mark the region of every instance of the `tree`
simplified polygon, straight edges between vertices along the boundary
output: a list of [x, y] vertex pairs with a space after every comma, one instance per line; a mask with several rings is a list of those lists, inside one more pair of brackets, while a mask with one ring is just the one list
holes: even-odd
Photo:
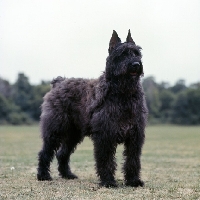
[[[200, 82], [191, 85], [187, 87], [184, 80], [177, 81], [175, 85], [171, 87], [167, 82], [156, 83], [154, 77], [146, 77], [143, 82], [143, 86], [149, 111], [149, 119], [150, 123], [162, 123], [189, 124], [200, 124]], [[34, 121], [38, 121], [41, 113], [40, 107], [43, 101], [43, 97], [50, 89], [50, 82], [41, 82], [41, 84], [35, 85], [31, 85], [28, 78], [23, 73], [19, 73], [16, 83], [12, 85], [7, 81], [1, 78], [0, 79], [0, 124], [4, 123], [17, 124], [29, 124]]]
[[10, 111], [10, 107], [9, 103], [6, 98], [2, 95], [0, 93], [0, 121], [1, 123], [5, 123], [7, 121], [7, 117]]
[[6, 98], [10, 98], [11, 96], [12, 88], [9, 82], [5, 80], [4, 81], [1, 77], [0, 80], [0, 94], [4, 96]]
[[146, 98], [147, 106], [149, 110], [149, 118], [159, 118], [160, 116], [159, 110], [160, 108], [161, 103], [159, 97], [159, 93], [158, 86], [155, 81], [154, 77], [149, 77], [143, 80], [143, 86]]
[[169, 122], [172, 114], [174, 101], [175, 99], [175, 95], [168, 89], [164, 89], [160, 91], [159, 96], [161, 104], [160, 109], [161, 116], [162, 122]]
[[18, 78], [16, 82], [13, 87], [13, 97], [15, 104], [19, 106], [23, 112], [28, 112], [30, 105], [30, 101], [33, 95], [32, 94], [32, 87], [29, 82], [28, 78], [22, 73], [19, 73], [18, 76]]
[[33, 97], [31, 101], [30, 107], [30, 111], [31, 115], [34, 120], [39, 120], [40, 114], [41, 114], [41, 110], [40, 107], [43, 101], [43, 98], [46, 93], [50, 90], [50, 83], [48, 82], [42, 82], [41, 84], [33, 87]]
[[171, 87], [171, 91], [174, 93], [177, 93], [182, 91], [186, 89], [187, 88], [185, 84], [185, 80], [181, 79], [180, 80], [179, 79], [173, 87]]
[[196, 88], [198, 89], [194, 89], [190, 88], [186, 90], [179, 93], [176, 100], [174, 105], [172, 118], [172, 122], [178, 124], [200, 124], [200, 87]]

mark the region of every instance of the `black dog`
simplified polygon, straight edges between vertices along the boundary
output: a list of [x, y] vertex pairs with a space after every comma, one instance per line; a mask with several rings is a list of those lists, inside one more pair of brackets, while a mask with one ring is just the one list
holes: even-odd
[[109, 45], [109, 55], [107, 59], [105, 72], [97, 79], [93, 80], [72, 78], [70, 79], [59, 77], [52, 81], [52, 90], [46, 94], [42, 105], [41, 124], [41, 128], [43, 143], [43, 147], [39, 154], [38, 174], [37, 175], [38, 180], [51, 180], [50, 171], [50, 165], [55, 153], [58, 161], [58, 170], [61, 177], [69, 179], [78, 178], [71, 172], [69, 164], [70, 155], [75, 151], [76, 145], [82, 141], [85, 136], [90, 136], [94, 144], [94, 154], [96, 162], [96, 172], [100, 179], [100, 186], [113, 187], [117, 186], [114, 176], [116, 168], [115, 155], [117, 145], [123, 142], [125, 150], [123, 154], [125, 159], [123, 170], [126, 185], [136, 187], [144, 185], [140, 178], [140, 171], [141, 167], [140, 160], [141, 152], [145, 137], [144, 131], [147, 117], [147, 110], [143, 92], [139, 77], [143, 74], [143, 66], [141, 61], [141, 57], [140, 47], [136, 45], [132, 38], [129, 29], [129, 32], [125, 43], [121, 43], [120, 39], [114, 30]]

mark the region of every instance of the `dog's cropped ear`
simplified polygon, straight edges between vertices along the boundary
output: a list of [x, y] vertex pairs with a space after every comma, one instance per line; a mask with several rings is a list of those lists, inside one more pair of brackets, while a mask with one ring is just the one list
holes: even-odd
[[134, 44], [135, 44], [135, 43], [132, 38], [131, 35], [130, 30], [129, 28], [128, 34], [126, 40], [127, 43], [130, 42]]
[[113, 32], [112, 36], [110, 40], [108, 52], [109, 52], [109, 55], [117, 45], [117, 44], [121, 43], [121, 39], [117, 36], [119, 35], [117, 33], [114, 29]]

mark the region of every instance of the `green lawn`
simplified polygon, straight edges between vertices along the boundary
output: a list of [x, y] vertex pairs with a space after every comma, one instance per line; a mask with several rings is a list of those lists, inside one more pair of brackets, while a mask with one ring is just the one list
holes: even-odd
[[[106, 199], [158, 199], [186, 199], [191, 200], [196, 199], [200, 199], [200, 126], [193, 127], [165, 126], [151, 126], [146, 129], [146, 141], [143, 149], [142, 162], [142, 178], [145, 183], [145, 188], [137, 188], [125, 187], [123, 184], [123, 174], [121, 173], [122, 161], [122, 154], [123, 146], [119, 146], [116, 156], [118, 163], [116, 178], [120, 186], [116, 189], [98, 188], [98, 180], [95, 174], [94, 168], [93, 149], [91, 141], [87, 138], [78, 147], [71, 159], [72, 170], [80, 177], [76, 180], [64, 180], [59, 177], [57, 171], [56, 161], [55, 159], [51, 167], [53, 182], [40, 182], [36, 180], [37, 154], [41, 147], [41, 141], [38, 126], [0, 126], [0, 199], [53, 199], [93, 199], [97, 200]], [[15, 169], [11, 170], [12, 166]]]

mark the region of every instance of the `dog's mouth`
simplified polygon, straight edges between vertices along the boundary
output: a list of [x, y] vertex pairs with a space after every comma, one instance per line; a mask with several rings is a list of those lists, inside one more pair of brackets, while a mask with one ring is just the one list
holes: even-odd
[[133, 76], [137, 76], [138, 75], [137, 72], [130, 72], [130, 75]]
[[130, 63], [128, 66], [128, 72], [131, 76], [135, 77], [136, 76], [140, 76], [143, 72], [142, 71], [142, 67], [139, 62], [133, 62], [135, 63]]

